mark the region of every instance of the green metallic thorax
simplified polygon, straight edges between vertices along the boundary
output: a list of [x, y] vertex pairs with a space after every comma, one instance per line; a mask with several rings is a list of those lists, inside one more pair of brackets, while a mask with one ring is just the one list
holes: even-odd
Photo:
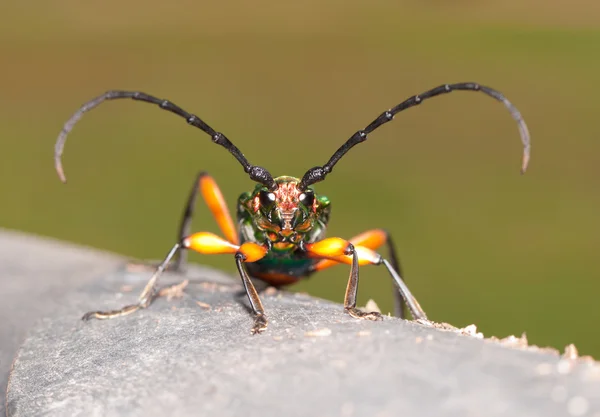
[[[305, 205], [299, 197], [303, 193], [295, 187], [301, 181], [297, 178], [286, 176], [282, 176], [274, 179], [279, 188], [271, 194], [264, 185], [257, 185], [253, 192], [245, 192], [238, 198], [237, 217], [241, 243], [250, 242], [269, 245], [271, 249], [265, 257], [258, 262], [246, 264], [251, 275], [277, 274], [298, 278], [309, 275], [312, 267], [319, 259], [309, 258], [300, 248], [301, 242], [312, 243], [324, 238], [330, 213], [330, 200], [324, 196], [317, 196], [312, 189], [308, 188], [305, 192], [305, 200], [313, 200], [310, 206]], [[270, 200], [267, 196], [275, 199]]]

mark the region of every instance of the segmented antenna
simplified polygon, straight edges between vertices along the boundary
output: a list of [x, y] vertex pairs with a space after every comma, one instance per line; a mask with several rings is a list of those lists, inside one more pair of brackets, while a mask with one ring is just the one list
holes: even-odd
[[324, 180], [326, 176], [330, 173], [337, 162], [353, 147], [359, 143], [364, 142], [369, 134], [382, 125], [392, 120], [396, 114], [411, 107], [421, 104], [425, 100], [443, 94], [458, 90], [479, 91], [488, 95], [503, 103], [510, 112], [513, 118], [517, 122], [522, 142], [524, 147], [521, 168], [521, 173], [524, 174], [527, 168], [530, 158], [530, 135], [527, 126], [520, 113], [512, 103], [505, 98], [503, 94], [491, 88], [480, 85], [476, 83], [459, 83], [455, 84], [447, 84], [436, 87], [421, 94], [417, 95], [411, 97], [389, 110], [384, 112], [366, 127], [362, 130], [356, 132], [336, 151], [325, 165], [311, 168], [304, 175], [298, 187], [303, 190], [310, 185]]
[[66, 182], [66, 178], [62, 165], [61, 158], [67, 137], [75, 125], [81, 118], [83, 114], [91, 110], [107, 100], [122, 99], [126, 98], [158, 105], [161, 109], [169, 111], [185, 119], [187, 123], [201, 130], [211, 136], [213, 142], [224, 147], [234, 156], [243, 167], [245, 172], [248, 173], [251, 179], [266, 186], [271, 190], [275, 190], [277, 186], [270, 173], [264, 168], [250, 164], [240, 150], [223, 134], [214, 130], [197, 116], [188, 112], [169, 101], [162, 99], [140, 92], [113, 90], [115, 91], [109, 91], [83, 104], [64, 125], [57, 139], [55, 147], [55, 168], [62, 182]]

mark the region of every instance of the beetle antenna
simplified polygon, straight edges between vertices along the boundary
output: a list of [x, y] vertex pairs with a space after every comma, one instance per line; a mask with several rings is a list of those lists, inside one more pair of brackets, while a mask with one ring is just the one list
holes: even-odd
[[124, 91], [115, 90], [109, 91], [83, 104], [64, 125], [57, 139], [55, 147], [55, 168], [61, 180], [66, 183], [66, 177], [62, 166], [61, 157], [67, 137], [74, 126], [81, 118], [83, 114], [96, 107], [107, 100], [122, 99], [126, 98], [158, 105], [161, 109], [169, 111], [185, 119], [187, 123], [201, 130], [211, 136], [213, 142], [224, 147], [238, 160], [243, 167], [245, 172], [248, 173], [251, 179], [266, 186], [272, 191], [277, 188], [277, 186], [271, 174], [264, 168], [250, 164], [240, 150], [223, 134], [214, 130], [197, 116], [189, 113], [168, 100], [160, 99], [142, 92]]
[[458, 83], [456, 84], [447, 84], [436, 87], [421, 94], [417, 95], [411, 97], [389, 110], [384, 112], [365, 128], [356, 132], [338, 149], [324, 166], [316, 167], [309, 169], [304, 175], [299, 185], [300, 190], [304, 190], [310, 185], [324, 180], [327, 175], [332, 171], [334, 166], [351, 148], [367, 139], [367, 135], [382, 125], [392, 120], [397, 113], [419, 104], [426, 99], [457, 90], [480, 91], [492, 97], [501, 102], [506, 106], [517, 123], [524, 148], [522, 159], [521, 173], [524, 174], [527, 168], [530, 157], [530, 135], [527, 126], [520, 113], [513, 104], [506, 99], [503, 94], [491, 88], [474, 83]]

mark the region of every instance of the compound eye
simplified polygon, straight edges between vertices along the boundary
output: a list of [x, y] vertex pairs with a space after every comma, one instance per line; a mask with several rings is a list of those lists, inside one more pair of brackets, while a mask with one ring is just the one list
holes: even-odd
[[271, 192], [265, 190], [261, 190], [259, 194], [259, 199], [261, 206], [266, 207], [270, 207], [275, 202], [276, 198], [275, 194]]
[[314, 202], [315, 196], [313, 192], [308, 191], [300, 194], [298, 198], [301, 203], [307, 207], [311, 208]]

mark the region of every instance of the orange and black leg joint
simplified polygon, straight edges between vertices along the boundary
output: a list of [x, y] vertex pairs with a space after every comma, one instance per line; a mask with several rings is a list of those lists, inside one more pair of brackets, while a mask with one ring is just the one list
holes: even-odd
[[[419, 304], [406, 285], [398, 271], [399, 264], [395, 252], [392, 241], [388, 233], [380, 229], [376, 229], [361, 234], [353, 238], [348, 241], [354, 245], [354, 250], [358, 255], [358, 259], [359, 265], [384, 265], [392, 278], [397, 288], [395, 292], [396, 312], [403, 309], [406, 304], [414, 320], [427, 320], [427, 316]], [[321, 256], [327, 258], [317, 263], [313, 270], [319, 271], [340, 263], [350, 264], [354, 261], [352, 256], [345, 255], [339, 256]], [[377, 253], [373, 251], [382, 245], [387, 242], [390, 253], [390, 261], [383, 258]]]
[[268, 327], [268, 320], [257, 290], [254, 286], [248, 274], [244, 265], [243, 265], [246, 259], [246, 255], [240, 251], [235, 254], [236, 265], [243, 283], [247, 295], [254, 315], [255, 315], [255, 323], [251, 330], [251, 334], [257, 334], [263, 332]]
[[[234, 244], [239, 244], [239, 237], [227, 205], [218, 186], [212, 177], [206, 172], [200, 172], [195, 180], [188, 198], [183, 214], [178, 233], [178, 241], [183, 241], [191, 232], [191, 224], [199, 191], [202, 196], [223, 234], [228, 241]], [[172, 268], [178, 271], [184, 268], [187, 261], [187, 251], [181, 251], [175, 261]]]
[[248, 242], [241, 245], [237, 245], [208, 232], [198, 232], [182, 240], [183, 247], [205, 254], [234, 254], [238, 270], [252, 309], [255, 319], [254, 325], [251, 330], [252, 334], [262, 333], [267, 327], [268, 321], [260, 297], [247, 272], [244, 263], [251, 262], [255, 262], [263, 258], [268, 252], [268, 247], [256, 243]]
[[[381, 246], [386, 245], [388, 250], [391, 267], [395, 270], [400, 277], [404, 278], [398, 256], [392, 239], [389, 233], [383, 229], [373, 229], [352, 237], [349, 241], [356, 246], [361, 246], [373, 250], [378, 250]], [[401, 318], [405, 318], [406, 303], [401, 293], [394, 287], [394, 315]], [[321, 271], [325, 269], [338, 264], [340, 262], [330, 259], [326, 259], [317, 263], [312, 271]]]
[[364, 312], [356, 308], [356, 303], [358, 290], [359, 274], [359, 252], [352, 243], [340, 238], [333, 237], [325, 239], [321, 241], [310, 244], [304, 244], [300, 246], [312, 256], [317, 257], [339, 260], [345, 263], [349, 257], [351, 265], [350, 273], [345, 295], [344, 304], [345, 311], [353, 317], [357, 318], [373, 320], [378, 320], [382, 319], [381, 314], [376, 312]]
[[245, 262], [255, 262], [265, 256], [268, 251], [267, 247], [251, 242], [247, 242], [241, 245], [237, 245], [216, 235], [209, 232], [198, 232], [184, 238], [173, 247], [155, 271], [153, 275], [146, 285], [139, 298], [138, 303], [126, 306], [118, 310], [106, 311], [93, 311], [85, 314], [82, 319], [87, 320], [91, 318], [106, 319], [127, 315], [143, 308], [147, 308], [156, 297], [158, 280], [176, 254], [185, 249], [191, 249], [203, 254], [234, 254], [239, 271], [255, 317], [255, 323], [251, 333], [259, 333], [265, 330], [267, 326], [267, 319], [261, 302], [257, 292], [248, 275], [243, 264]]

